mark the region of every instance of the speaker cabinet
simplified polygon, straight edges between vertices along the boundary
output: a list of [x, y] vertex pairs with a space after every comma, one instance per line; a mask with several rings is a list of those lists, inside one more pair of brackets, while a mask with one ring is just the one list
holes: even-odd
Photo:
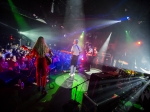
[[110, 112], [118, 105], [119, 101], [119, 97], [111, 97], [105, 100], [98, 103], [97, 103], [87, 95], [87, 94], [86, 92], [83, 96], [83, 99], [81, 108], [81, 112]]
[[89, 85], [88, 90], [87, 92], [89, 97], [95, 101], [97, 102], [102, 101], [108, 98], [113, 96], [115, 93], [115, 91], [112, 91], [117, 89], [116, 82], [117, 84], [117, 77], [112, 75], [113, 74], [109, 74], [105, 72], [100, 72], [102, 73], [95, 73], [91, 75]]

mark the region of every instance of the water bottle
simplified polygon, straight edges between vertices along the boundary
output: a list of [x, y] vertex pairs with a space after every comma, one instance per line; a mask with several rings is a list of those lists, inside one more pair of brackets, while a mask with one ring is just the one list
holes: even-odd
[[21, 89], [24, 89], [24, 83], [22, 81], [21, 85]]
[[21, 79], [19, 79], [18, 82], [18, 86], [21, 86]]

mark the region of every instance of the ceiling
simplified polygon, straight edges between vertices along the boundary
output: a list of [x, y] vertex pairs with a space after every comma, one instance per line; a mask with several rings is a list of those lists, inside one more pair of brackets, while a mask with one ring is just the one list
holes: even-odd
[[[13, 14], [15, 13], [22, 16], [28, 23], [31, 29], [32, 28], [37, 27], [42, 25], [44, 26], [45, 24], [41, 22], [36, 20], [36, 16], [37, 17], [47, 22], [49, 24], [47, 25], [57, 24], [62, 25], [64, 21], [66, 11], [66, 7], [68, 7], [67, 2], [67, 0], [54, 0], [54, 13], [51, 12], [51, 11], [53, 0], [5, 0], [1, 0], [0, 5], [0, 19], [1, 25], [0, 23], [1, 34], [5, 31], [14, 30], [20, 30], [15, 19]], [[142, 21], [144, 23], [142, 24], [145, 28], [149, 27], [148, 25], [150, 17], [150, 3], [146, 0], [96, 0], [82, 0], [83, 2], [83, 6], [84, 18], [76, 18], [75, 16], [75, 19], [85, 19], [89, 18], [98, 19], [100, 18], [105, 19], [117, 19], [122, 17], [129, 16], [134, 23], [138, 24], [139, 21]], [[8, 1], [13, 1], [11, 2], [15, 5], [18, 12], [14, 12], [10, 6]], [[78, 7], [74, 7], [73, 4], [69, 6], [69, 10], [74, 10], [78, 9]], [[72, 1], [74, 0], [70, 0], [68, 1]], [[73, 13], [72, 16], [74, 15]]]

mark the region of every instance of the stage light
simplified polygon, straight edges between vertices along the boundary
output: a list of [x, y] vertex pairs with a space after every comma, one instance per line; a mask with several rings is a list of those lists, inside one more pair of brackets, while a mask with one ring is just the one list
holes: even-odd
[[142, 42], [141, 41], [137, 41], [135, 44], [138, 46], [141, 46]]
[[53, 1], [51, 7], [51, 13], [54, 13], [54, 0]]
[[85, 58], [81, 58], [82, 62], [84, 59]]
[[139, 41], [136, 43], [139, 45], [141, 45], [141, 42]]
[[143, 21], [138, 21], [138, 24], [141, 24], [142, 22]]
[[141, 42], [138, 42], [138, 44], [141, 44]]
[[25, 32], [21, 32], [20, 30], [19, 34], [23, 34], [23, 35], [27, 33]]
[[127, 34], [127, 31], [126, 32]]
[[130, 17], [127, 17], [128, 20], [130, 20]]
[[13, 38], [11, 34], [10, 39], [11, 41]]
[[80, 37], [81, 38], [83, 38], [82, 34]]

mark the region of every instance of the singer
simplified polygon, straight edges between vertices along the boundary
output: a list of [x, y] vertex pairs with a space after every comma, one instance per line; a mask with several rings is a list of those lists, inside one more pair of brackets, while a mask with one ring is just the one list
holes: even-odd
[[35, 61], [36, 65], [36, 80], [38, 88], [37, 88], [39, 92], [42, 85], [42, 94], [47, 94], [47, 91], [45, 90], [46, 84], [47, 68], [48, 68], [47, 62], [45, 57], [47, 54], [48, 53], [52, 56], [53, 54], [47, 45], [43, 37], [40, 36], [36, 42], [32, 50], [32, 56], [33, 54], [36, 58], [36, 63]]

